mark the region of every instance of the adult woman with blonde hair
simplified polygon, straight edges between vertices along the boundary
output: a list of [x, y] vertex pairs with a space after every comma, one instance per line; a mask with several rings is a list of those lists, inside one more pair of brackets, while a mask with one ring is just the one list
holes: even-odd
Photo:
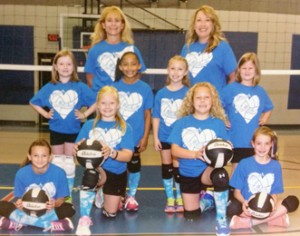
[[105, 85], [111, 85], [115, 80], [116, 65], [123, 54], [128, 51], [134, 52], [138, 55], [141, 66], [140, 72], [147, 70], [140, 52], [133, 44], [134, 42], [131, 27], [125, 15], [119, 7], [114, 6], [110, 6], [105, 8], [101, 14], [99, 19], [94, 28], [94, 32], [91, 36], [91, 47], [88, 53], [85, 69], [87, 82], [94, 92], [96, 97], [97, 92]]
[[[236, 58], [229, 44], [226, 40], [221, 30], [220, 22], [218, 16], [213, 8], [204, 4], [194, 12], [186, 36], [186, 42], [180, 54], [188, 60], [191, 84], [193, 85], [199, 82], [209, 82], [214, 85], [217, 89], [219, 91], [225, 86], [227, 82], [231, 82], [235, 80]], [[227, 76], [230, 78], [227, 80]]]

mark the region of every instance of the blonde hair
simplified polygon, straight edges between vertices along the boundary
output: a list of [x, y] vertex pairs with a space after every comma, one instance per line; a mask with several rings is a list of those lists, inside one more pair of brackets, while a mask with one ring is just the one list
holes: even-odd
[[[103, 86], [99, 91], [97, 95], [96, 104], [98, 104], [103, 96], [107, 94], [109, 94], [113, 96], [119, 105], [120, 103], [118, 90], [112, 86]], [[126, 123], [122, 117], [121, 116], [120, 112], [118, 111], [116, 114], [115, 119], [116, 117], [116, 128], [121, 128], [122, 133], [123, 135], [126, 131]], [[96, 111], [96, 117], [93, 124], [93, 130], [95, 129], [98, 121], [102, 119], [102, 115], [100, 113], [98, 109]]]
[[122, 22], [124, 25], [124, 27], [121, 33], [121, 41], [126, 42], [130, 44], [134, 43], [131, 26], [127, 19], [125, 15], [119, 7], [115, 6], [108, 6], [110, 7], [105, 7], [102, 13], [101, 13], [100, 17], [95, 26], [93, 34], [91, 36], [91, 46], [92, 46], [103, 40], [107, 38], [107, 35], [105, 30], [102, 25], [105, 21], [108, 15], [113, 14], [119, 18]]
[[[42, 147], [46, 147], [49, 151], [49, 155], [51, 155], [52, 151], [51, 152], [51, 147], [48, 141], [44, 139], [40, 138], [40, 139], [35, 140], [30, 146], [28, 150], [28, 154], [31, 155], [33, 147], [38, 146]], [[20, 166], [22, 167], [27, 165], [31, 163], [31, 162], [28, 158], [28, 156], [26, 156], [25, 160], [22, 162]]]
[[77, 71], [77, 63], [74, 55], [71, 51], [64, 49], [60, 51], [55, 55], [52, 66], [51, 79], [50, 83], [57, 84], [55, 83], [59, 82], [59, 75], [56, 69], [55, 70], [55, 65], [57, 65], [57, 62], [59, 58], [68, 56], [69, 57], [71, 58], [73, 65], [73, 72], [72, 72], [70, 80], [74, 82], [78, 82], [79, 80], [78, 74]]
[[211, 52], [219, 45], [220, 41], [226, 41], [226, 39], [224, 35], [221, 30], [221, 27], [218, 15], [217, 15], [215, 10], [211, 6], [205, 5], [202, 6], [196, 10], [192, 16], [188, 30], [186, 36], [186, 43], [188, 47], [193, 43], [197, 41], [198, 37], [194, 29], [194, 27], [197, 15], [200, 11], [204, 13], [206, 16], [210, 18], [213, 24], [213, 28], [211, 33], [210, 36], [209, 41], [204, 52]]
[[210, 116], [212, 116], [220, 119], [224, 121], [226, 120], [226, 117], [225, 112], [221, 104], [218, 93], [215, 87], [211, 84], [207, 82], [200, 82], [191, 87], [187, 93], [186, 96], [183, 101], [181, 107], [179, 111], [179, 117], [187, 116], [188, 115], [193, 114], [195, 113], [194, 102], [194, 95], [196, 90], [201, 87], [205, 87], [209, 89], [211, 95], [212, 101], [212, 105], [210, 111]]
[[[169, 59], [167, 67], [168, 69], [174, 61], [183, 62], [185, 64], [186, 70], [187, 72], [188, 70], [188, 64], [187, 60], [183, 57], [178, 55], [177, 55], [173, 56], [173, 57]], [[190, 87], [190, 81], [187, 73], [183, 78], [182, 80], [182, 84], [188, 87]], [[166, 84], [167, 85], [169, 85], [171, 83], [171, 79], [170, 79], [169, 75], [167, 75]]]
[[257, 56], [256, 53], [252, 52], [248, 52], [244, 54], [243, 54], [239, 60], [238, 65], [236, 71], [236, 77], [238, 82], [240, 83], [242, 82], [242, 78], [240, 73], [240, 69], [243, 65], [249, 61], [250, 61], [254, 64], [255, 68], [255, 75], [252, 82], [253, 86], [259, 84], [261, 77], [261, 71], [259, 61]]
[[271, 140], [272, 144], [272, 147], [270, 151], [269, 152], [270, 157], [276, 159], [278, 159], [278, 137], [275, 131], [266, 126], [262, 126], [258, 128], [257, 128], [254, 133], [252, 138], [252, 142], [256, 142], [255, 141], [257, 137], [257, 136], [262, 135], [269, 136]]

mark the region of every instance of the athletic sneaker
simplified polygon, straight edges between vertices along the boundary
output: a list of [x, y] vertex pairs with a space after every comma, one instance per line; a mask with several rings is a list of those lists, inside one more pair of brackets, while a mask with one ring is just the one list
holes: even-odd
[[117, 214], [118, 213], [111, 213], [107, 212], [104, 208], [102, 210], [102, 214], [108, 218], [115, 218]]
[[252, 224], [251, 223], [251, 217], [242, 217], [235, 215], [231, 218], [230, 225], [230, 229], [244, 229], [251, 228]]
[[287, 215], [286, 213], [274, 219], [267, 222], [269, 226], [273, 226], [288, 227], [290, 225], [288, 213]]
[[86, 216], [82, 216], [79, 220], [79, 221], [76, 231], [76, 235], [79, 236], [87, 236], [91, 235], [90, 226], [92, 225], [92, 221], [91, 221], [90, 217]]
[[70, 231], [74, 229], [74, 227], [72, 221], [68, 218], [64, 218], [66, 219], [63, 219], [56, 221], [51, 222], [51, 232], [66, 231]]
[[176, 212], [180, 213], [184, 212], [184, 209], [183, 202], [182, 198], [177, 198], [176, 201]]
[[104, 200], [103, 193], [103, 189], [101, 188], [100, 187], [96, 193], [95, 200], [95, 202], [94, 203], [97, 208], [102, 208], [103, 206]]
[[175, 202], [174, 198], [168, 198], [167, 201], [166, 206], [164, 211], [167, 213], [174, 213], [176, 211], [175, 206]]
[[219, 236], [229, 236], [230, 234], [230, 230], [226, 221], [227, 220], [222, 220], [224, 221], [217, 221], [216, 232], [217, 230], [216, 235]]
[[126, 199], [125, 204], [125, 209], [128, 211], [138, 211], [139, 204], [138, 203], [134, 197], [130, 196], [129, 195]]
[[0, 220], [0, 229], [11, 230], [19, 231], [23, 226], [23, 225], [10, 220], [9, 219], [5, 217], [1, 217]]

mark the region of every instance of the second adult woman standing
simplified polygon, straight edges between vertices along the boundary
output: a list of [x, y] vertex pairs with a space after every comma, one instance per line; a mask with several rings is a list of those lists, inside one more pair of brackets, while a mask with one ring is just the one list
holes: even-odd
[[231, 82], [235, 80], [236, 59], [230, 46], [223, 35], [218, 17], [215, 11], [211, 6], [203, 5], [194, 12], [186, 37], [186, 42], [180, 54], [187, 59], [189, 65], [190, 79], [192, 85], [199, 82], [209, 82], [215, 86], [218, 91], [226, 85], [226, 76], [230, 77], [228, 82]]
[[88, 84], [96, 94], [104, 85], [111, 85], [115, 80], [115, 73], [117, 62], [125, 52], [130, 51], [134, 52], [138, 55], [141, 66], [140, 71], [144, 71], [146, 67], [139, 51], [133, 44], [133, 39], [130, 25], [121, 9], [115, 6], [111, 6], [105, 8], [101, 14], [100, 18], [95, 26], [94, 32], [92, 35], [92, 46], [88, 53], [85, 69]]

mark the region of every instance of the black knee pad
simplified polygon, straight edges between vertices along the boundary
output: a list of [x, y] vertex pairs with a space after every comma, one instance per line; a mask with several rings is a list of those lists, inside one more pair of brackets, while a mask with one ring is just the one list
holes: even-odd
[[69, 218], [73, 216], [76, 212], [74, 207], [73, 204], [69, 203], [65, 203], [67, 202], [63, 203], [60, 207], [55, 208], [55, 212], [56, 212], [58, 218], [60, 219]]
[[227, 172], [224, 168], [217, 168], [213, 170], [210, 176], [212, 182], [214, 187], [214, 191], [218, 192], [227, 190], [228, 188], [229, 190], [229, 176]]
[[200, 208], [195, 210], [190, 211], [184, 210], [184, 216], [187, 221], [195, 221], [200, 219], [201, 214], [201, 210]]
[[171, 179], [173, 176], [173, 165], [171, 164], [162, 164], [162, 178], [165, 179]]
[[180, 179], [179, 168], [177, 167], [173, 167], [173, 173], [174, 179], [176, 183], [180, 183]]
[[84, 172], [82, 180], [82, 189], [88, 191], [95, 190], [95, 189], [97, 186], [99, 178], [99, 174], [97, 170], [98, 169], [86, 169]]
[[141, 170], [141, 164], [140, 155], [136, 156], [133, 155], [133, 156], [131, 161], [127, 163], [127, 167], [129, 171], [129, 172], [134, 173], [140, 172]]
[[3, 217], [9, 218], [9, 215], [16, 209], [16, 205], [15, 207], [14, 203], [6, 201], [0, 201], [0, 216], [5, 216]]
[[235, 215], [240, 215], [243, 211], [242, 207], [242, 203], [237, 200], [237, 199], [234, 198], [230, 200], [229, 201], [227, 205], [226, 213], [228, 217], [231, 217]]
[[288, 212], [292, 212], [296, 210], [297, 210], [297, 209], [299, 205], [299, 199], [295, 196], [291, 195], [287, 197], [282, 201], [282, 205], [286, 207]]

